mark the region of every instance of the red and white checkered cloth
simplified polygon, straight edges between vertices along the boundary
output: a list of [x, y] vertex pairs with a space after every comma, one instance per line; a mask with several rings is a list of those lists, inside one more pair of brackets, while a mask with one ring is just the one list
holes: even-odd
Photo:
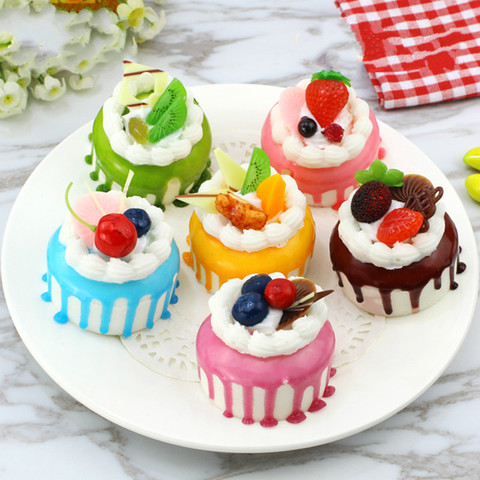
[[334, 0], [343, 18], [351, 27], [363, 50], [363, 62], [378, 96], [380, 103], [386, 110], [476, 96], [480, 96], [480, 0]]

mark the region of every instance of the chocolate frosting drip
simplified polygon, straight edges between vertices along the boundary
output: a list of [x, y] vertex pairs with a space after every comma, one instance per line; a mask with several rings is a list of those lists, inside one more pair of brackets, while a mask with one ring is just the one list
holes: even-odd
[[458, 262], [459, 248], [457, 230], [451, 218], [445, 213], [445, 232], [436, 250], [430, 255], [419, 261], [398, 269], [387, 270], [369, 263], [362, 262], [353, 257], [339, 236], [337, 222], [330, 239], [330, 255], [333, 266], [340, 280], [340, 272], [346, 276], [352, 285], [359, 303], [363, 302], [362, 287], [369, 285], [379, 289], [386, 315], [392, 313], [391, 293], [394, 289], [398, 289], [410, 292], [410, 297], [412, 309], [418, 308], [420, 303], [420, 297], [423, 289], [433, 277], [435, 289], [441, 289], [441, 276], [444, 270], [448, 268], [450, 275], [450, 289], [454, 290], [458, 286], [454, 280], [455, 273], [461, 273], [465, 268], [465, 264]]

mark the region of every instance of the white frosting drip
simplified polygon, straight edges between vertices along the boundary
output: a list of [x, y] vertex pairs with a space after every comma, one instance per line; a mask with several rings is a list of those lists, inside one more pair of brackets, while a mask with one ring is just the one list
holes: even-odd
[[[231, 314], [232, 307], [241, 294], [241, 288], [245, 280], [233, 279], [224, 284], [209, 300], [212, 328], [215, 334], [230, 347], [240, 352], [263, 358], [281, 355], [290, 355], [307, 345], [315, 339], [327, 318], [327, 308], [323, 299], [316, 302], [310, 307], [307, 314], [294, 321], [291, 329], [280, 330], [267, 334], [258, 329], [252, 332], [247, 328], [236, 321]], [[277, 273], [269, 275], [273, 278], [285, 277], [281, 274]], [[323, 290], [317, 286], [317, 291]]]
[[[445, 225], [444, 217], [445, 209], [443, 202], [439, 201], [436, 205], [436, 211], [433, 217], [429, 219], [429, 228], [426, 232], [417, 234], [405, 242], [397, 242], [391, 247], [377, 240], [376, 233], [382, 219], [370, 224], [358, 222], [351, 213], [351, 201], [356, 191], [356, 189], [338, 210], [339, 220], [339, 235], [343, 242], [354, 257], [363, 262], [387, 269], [394, 269], [401, 268], [417, 261], [431, 254], [437, 247], [444, 233]], [[391, 210], [403, 207], [403, 202], [392, 202]]]
[[[347, 87], [349, 94], [348, 102], [333, 121], [343, 127], [345, 131], [342, 141], [337, 144], [329, 143], [321, 132], [322, 128], [317, 124], [317, 132], [311, 138], [304, 138], [296, 131], [290, 131], [281, 116], [279, 105], [275, 105], [271, 112], [272, 136], [275, 142], [281, 145], [284, 154], [287, 159], [308, 168], [317, 168], [337, 166], [357, 156], [362, 150], [373, 129], [372, 123], [369, 117], [370, 112], [367, 102], [357, 97], [353, 88]], [[305, 105], [301, 111], [300, 117], [306, 115], [316, 121]], [[309, 82], [304, 80], [296, 86], [305, 90]]]
[[[285, 199], [286, 210], [279, 215], [278, 221], [269, 222], [260, 230], [247, 229], [242, 230], [232, 225], [230, 221], [222, 215], [217, 213], [210, 213], [196, 207], [196, 213], [206, 232], [217, 239], [225, 246], [234, 250], [250, 252], [259, 251], [269, 247], [282, 247], [303, 227], [306, 209], [306, 198], [298, 189], [296, 182], [289, 175], [281, 175], [286, 184]], [[199, 189], [199, 193], [217, 192], [228, 187], [222, 174], [219, 170], [210, 180], [203, 183]], [[244, 196], [243, 198], [258, 207], [258, 198], [252, 193]], [[249, 165], [245, 164], [241, 166], [245, 169]]]
[[[149, 165], [164, 166], [172, 163], [189, 155], [193, 146], [200, 141], [203, 135], [202, 125], [203, 119], [203, 111], [194, 101], [193, 95], [187, 89], [187, 118], [183, 127], [154, 144], [148, 143], [144, 145], [137, 143], [128, 131], [128, 120], [133, 117], [145, 119], [151, 109], [147, 106], [132, 108], [126, 116], [121, 117], [125, 107], [118, 102], [121, 86], [121, 81], [115, 88], [112, 95], [103, 105], [103, 126], [112, 148], [115, 152], [134, 164], [139, 165]], [[137, 78], [143, 77], [145, 73]]]
[[[121, 258], [108, 257], [98, 252], [89, 250], [82, 239], [78, 237], [74, 230], [74, 218], [68, 213], [61, 228], [59, 238], [60, 242], [66, 246], [65, 261], [81, 275], [92, 280], [114, 283], [122, 283], [142, 279], [153, 273], [170, 255], [173, 236], [173, 231], [169, 224], [163, 221], [163, 213], [161, 209], [153, 206], [145, 198], [135, 197], [126, 197], [124, 205], [125, 210], [132, 208], [140, 208], [146, 211], [152, 223], [149, 231], [137, 241], [136, 247], [128, 256]], [[121, 196], [121, 192], [113, 191], [109, 194]]]

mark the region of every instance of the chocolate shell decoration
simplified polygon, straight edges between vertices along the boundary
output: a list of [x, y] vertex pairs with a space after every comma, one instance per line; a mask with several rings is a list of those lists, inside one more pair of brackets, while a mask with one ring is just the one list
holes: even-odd
[[303, 316], [311, 306], [317, 301], [333, 292], [333, 290], [329, 290], [318, 292], [316, 292], [316, 286], [313, 281], [303, 278], [291, 279], [296, 288], [296, 297], [293, 303], [289, 307], [284, 310], [280, 321], [277, 330], [286, 329], [290, 327], [295, 320]]
[[424, 221], [419, 231], [421, 233], [426, 232], [429, 227], [428, 219], [434, 215], [436, 210], [436, 203], [440, 200], [443, 195], [443, 187], [438, 187], [434, 188], [431, 182], [426, 178], [420, 175], [406, 175], [403, 179], [403, 185], [400, 187], [391, 187], [392, 198], [405, 203], [405, 207], [422, 213]]

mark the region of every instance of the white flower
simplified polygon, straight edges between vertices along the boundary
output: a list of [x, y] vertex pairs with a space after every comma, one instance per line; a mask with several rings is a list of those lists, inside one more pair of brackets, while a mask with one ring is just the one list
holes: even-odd
[[93, 15], [89, 23], [89, 27], [94, 30], [98, 32], [104, 34], [109, 35], [114, 31], [112, 30], [118, 29], [117, 24], [118, 20], [118, 16], [111, 10], [106, 8], [101, 8], [93, 13]]
[[3, 77], [5, 81], [11, 81], [19, 84], [20, 88], [26, 88], [30, 84], [31, 80], [31, 69], [26, 65], [22, 65], [18, 67], [14, 66], [7, 68], [2, 65], [2, 69]]
[[61, 96], [66, 92], [66, 86], [65, 79], [60, 80], [49, 75], [44, 78], [43, 83], [37, 84], [33, 89], [32, 93], [35, 98], [46, 101], [52, 101], [57, 99]]
[[27, 101], [27, 91], [15, 82], [11, 81], [4, 82], [3, 80], [0, 80], [0, 118], [3, 118], [20, 113], [25, 109]]
[[109, 52], [113, 51], [118, 52], [122, 51], [124, 49], [127, 36], [127, 32], [116, 26], [115, 27], [110, 34], [103, 47], [102, 52]]
[[165, 14], [163, 10], [160, 13], [160, 18], [157, 14], [151, 7], [145, 7], [145, 19], [144, 26], [147, 28], [143, 28], [136, 36], [137, 41], [140, 43], [149, 40], [153, 38], [162, 30], [166, 23]]
[[18, 42], [15, 39], [12, 33], [7, 31], [0, 31], [0, 53], [3, 57], [18, 50], [20, 46]]
[[74, 90], [82, 90], [92, 88], [96, 83], [97, 79], [92, 76], [83, 76], [78, 74], [76, 75], [71, 75], [68, 79], [68, 83], [70, 87]]
[[90, 28], [86, 25], [84, 31], [76, 36], [73, 36], [64, 42], [63, 46], [63, 50], [67, 52], [72, 52], [76, 46], [80, 45], [81, 46], [86, 46], [90, 42], [91, 32]]
[[129, 27], [136, 28], [140, 26], [145, 15], [145, 8], [143, 0], [127, 0], [127, 3], [120, 3], [117, 7], [116, 11], [118, 16], [123, 19], [127, 21]]
[[35, 76], [46, 75], [53, 75], [63, 69], [64, 55], [60, 54], [50, 57], [45, 57], [41, 59], [37, 57], [33, 63], [32, 71], [33, 70]]
[[93, 10], [86, 8], [84, 8], [77, 13], [72, 15], [68, 15], [68, 21], [65, 25], [66, 30], [67, 30], [75, 26], [84, 24], [88, 25], [93, 17]]

